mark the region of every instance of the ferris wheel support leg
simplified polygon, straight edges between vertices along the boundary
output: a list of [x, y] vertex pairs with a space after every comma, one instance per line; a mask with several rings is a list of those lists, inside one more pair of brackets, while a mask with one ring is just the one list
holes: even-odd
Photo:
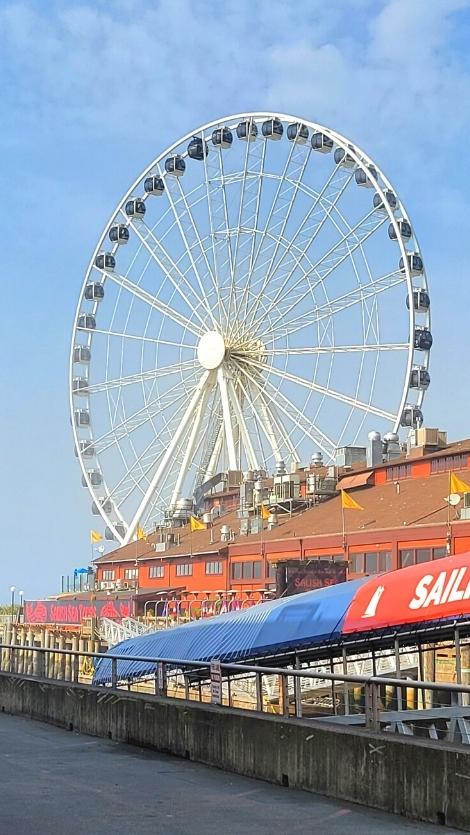
[[189, 438], [187, 442], [186, 450], [181, 465], [171, 499], [169, 509], [174, 510], [177, 501], [180, 496], [182, 484], [185, 476], [190, 465], [197, 439], [202, 418], [209, 394], [210, 388], [207, 383], [199, 403], [194, 421]]
[[166, 451], [130, 524], [123, 541], [124, 545], [128, 543], [132, 537], [144, 511], [154, 492], [165, 473], [175, 450], [201, 397], [206, 386], [207, 381], [210, 375], [210, 371], [206, 371], [201, 378], [171, 442]]
[[216, 441], [215, 441], [204, 476], [204, 481], [206, 481], [217, 473], [220, 456], [223, 443], [224, 431], [223, 425], [221, 425], [217, 435]]
[[218, 367], [217, 378], [221, 399], [227, 449], [228, 457], [229, 469], [233, 470], [237, 470], [237, 462], [234, 439], [232, 422], [231, 421], [230, 408], [227, 387], [227, 381], [222, 367]]
[[250, 469], [256, 470], [260, 469], [251, 439], [249, 435], [245, 420], [242, 411], [234, 386], [233, 381], [229, 379], [228, 382], [228, 392], [230, 397], [244, 445], [248, 463]]

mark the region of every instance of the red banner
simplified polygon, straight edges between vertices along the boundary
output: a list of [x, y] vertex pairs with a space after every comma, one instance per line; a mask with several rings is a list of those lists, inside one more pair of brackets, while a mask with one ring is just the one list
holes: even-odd
[[389, 626], [395, 626], [470, 615], [470, 552], [394, 571], [372, 578], [357, 590], [347, 612], [342, 631], [346, 633], [364, 631]]
[[24, 607], [24, 622], [30, 624], [51, 624], [78, 625], [86, 618], [96, 618], [105, 617], [115, 620], [119, 620], [132, 615], [132, 604], [131, 599], [125, 599], [113, 600], [109, 599], [93, 601], [83, 600], [46, 600], [26, 601]]

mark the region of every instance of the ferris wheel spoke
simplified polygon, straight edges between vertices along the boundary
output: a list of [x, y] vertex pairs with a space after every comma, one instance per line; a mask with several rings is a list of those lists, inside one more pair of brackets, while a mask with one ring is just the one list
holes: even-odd
[[[173, 433], [173, 429], [165, 419], [162, 434], [153, 438], [143, 451], [131, 464], [109, 494], [109, 498], [119, 497], [119, 506], [126, 502], [131, 495], [135, 488], [135, 479], [130, 475], [137, 465], [141, 471], [141, 476], [138, 481], [139, 485], [145, 480], [149, 483], [149, 475], [154, 466], [155, 455], [159, 453], [171, 439]], [[186, 399], [185, 395], [181, 395], [178, 399], [172, 403], [173, 406]], [[126, 492], [121, 495], [117, 492], [123, 488]], [[129, 490], [128, 484], [130, 479], [132, 483]], [[157, 412], [161, 416], [164, 410]], [[142, 495], [145, 490], [141, 489]], [[151, 459], [147, 462], [147, 458]], [[149, 417], [144, 423], [148, 421]]]
[[[357, 409], [364, 410], [369, 413], [374, 414], [382, 418], [394, 420], [396, 415], [381, 409], [374, 407], [369, 403], [365, 403], [360, 400], [341, 393], [330, 388], [305, 379], [304, 378], [270, 366], [269, 373], [281, 378], [282, 380], [291, 382], [310, 390], [342, 402]], [[263, 364], [256, 361], [252, 361], [252, 365], [261, 369], [266, 368]], [[324, 349], [325, 351], [331, 352], [331, 349]], [[306, 352], [301, 349], [300, 353]]]
[[[230, 320], [229, 324], [231, 333], [233, 327], [233, 323], [237, 321], [237, 311], [239, 302], [238, 295], [242, 291], [241, 278], [246, 274], [244, 265], [250, 257], [252, 238], [255, 234], [255, 219], [258, 208], [266, 150], [266, 142], [257, 140], [251, 141], [247, 139], [244, 165], [240, 191], [240, 197], [235, 242], [228, 308]], [[251, 133], [253, 122], [251, 117], [247, 128]]]
[[124, 545], [128, 542], [132, 536], [138, 523], [150, 500], [154, 491], [158, 486], [167, 469], [173, 454], [199, 402], [205, 387], [207, 386], [210, 375], [210, 371], [205, 371], [200, 379], [195, 392], [186, 410], [183, 415], [174, 435], [161, 460], [153, 477], [139, 506], [130, 523], [124, 539]]
[[[175, 204], [175, 198], [179, 192], [186, 202], [186, 199], [179, 181], [179, 177], [172, 177], [170, 176], [166, 178], [166, 191], [177, 227], [186, 250], [186, 254], [190, 261], [194, 276], [198, 286], [201, 300], [206, 300], [206, 294], [201, 276], [197, 267], [192, 253], [192, 249], [188, 241], [186, 233], [179, 213]], [[208, 270], [208, 276], [213, 278], [207, 259], [207, 256], [201, 242], [191, 214], [189, 212], [189, 220], [195, 234], [196, 241], [198, 244], [207, 264]], [[217, 331], [217, 324], [214, 318], [213, 313], [209, 305], [205, 305], [214, 326]], [[158, 166], [161, 177], [162, 173], [160, 166]]]
[[161, 315], [166, 316], [174, 322], [199, 337], [203, 334], [203, 330], [194, 324], [189, 322], [187, 318], [176, 311], [139, 286], [135, 284], [127, 278], [118, 274], [117, 272], [110, 272], [104, 270], [100, 271], [110, 280], [129, 292], [138, 299], [149, 305], [161, 313]]
[[[304, 433], [308, 437], [324, 452], [328, 459], [334, 458], [336, 447], [335, 443], [325, 433], [320, 430], [318, 426], [313, 425], [300, 410], [266, 379], [264, 387], [254, 378], [245, 371], [256, 387], [260, 390], [262, 395], [276, 410], [280, 410], [291, 422], [295, 429], [300, 428]], [[268, 386], [273, 390], [274, 394], [271, 394], [268, 390]]]
[[[276, 427], [277, 431], [277, 436], [265, 401], [262, 396], [261, 391], [256, 392], [254, 399], [252, 398], [240, 380], [240, 385], [246, 396], [247, 401], [257, 426], [259, 425], [265, 436], [271, 449], [276, 465], [283, 457], [280, 448], [280, 439], [284, 439], [284, 443], [288, 443], [288, 433], [284, 431], [284, 433], [279, 433], [279, 427]], [[259, 412], [255, 407], [255, 403], [259, 403]]]
[[[243, 318], [242, 310], [248, 304], [250, 293], [251, 280], [257, 256], [255, 254], [257, 234], [259, 223], [262, 190], [264, 179], [264, 171], [267, 142], [264, 140], [258, 175], [254, 189], [256, 195], [253, 199], [255, 203], [255, 207], [252, 216], [252, 222], [251, 226], [252, 230], [249, 250], [245, 281], [241, 291], [240, 299], [237, 307], [240, 312], [240, 318]], [[240, 327], [240, 322], [234, 322], [231, 329], [231, 333], [236, 335]], [[244, 223], [244, 229], [248, 228], [246, 223]]]
[[[158, 265], [163, 273], [169, 280], [181, 299], [185, 303], [198, 319], [202, 327], [206, 327], [206, 323], [197, 310], [197, 305], [201, 304], [209, 317], [212, 315], [206, 301], [205, 296], [198, 296], [191, 284], [184, 274], [170, 256], [162, 244], [156, 237], [151, 229], [142, 221], [138, 223], [131, 221], [131, 226], [141, 241], [143, 245]], [[145, 229], [146, 237], [140, 233], [140, 226]], [[183, 291], [183, 285], [190, 294], [189, 298]], [[191, 299], [194, 295], [194, 303], [191, 303]], [[148, 243], [150, 239], [152, 246]]]
[[[277, 318], [270, 324], [273, 329], [279, 321], [286, 320], [290, 313], [310, 295], [320, 284], [324, 284], [325, 280], [369, 238], [383, 225], [387, 218], [378, 214], [375, 209], [365, 215], [351, 230], [344, 235], [319, 259], [312, 265], [310, 271], [317, 278], [304, 290], [305, 280], [303, 276], [296, 280], [289, 288], [287, 299], [292, 302], [285, 310], [280, 307], [280, 312]], [[279, 290], [275, 297], [264, 312], [264, 319], [268, 316], [284, 294]], [[294, 291], [300, 287], [300, 291], [296, 296]]]
[[[290, 281], [295, 271], [332, 214], [342, 196], [353, 178], [353, 174], [347, 172], [339, 166], [335, 166], [321, 190], [313, 200], [312, 204], [284, 251], [281, 257], [270, 273], [266, 273], [264, 280], [255, 303], [248, 312], [248, 321], [253, 324], [261, 301], [269, 285], [276, 273], [280, 273], [282, 283], [275, 296], [274, 305], [281, 296], [286, 293]], [[294, 255], [294, 247], [300, 251], [300, 255]]]
[[206, 388], [203, 393], [195, 412], [193, 424], [188, 437], [184, 454], [174, 488], [169, 507], [170, 511], [175, 509], [177, 501], [181, 496], [181, 491], [184, 480], [192, 463], [196, 446], [199, 439], [199, 433], [202, 419], [210, 393], [210, 389]]
[[[347, 346], [341, 345], [336, 345], [320, 347], [290, 348], [268, 349], [263, 353], [267, 356], [298, 355], [307, 355], [364, 352], [409, 351], [409, 343], [380, 343], [382, 344], [360, 345], [351, 345]], [[260, 368], [266, 369], [266, 365], [258, 362], [250, 358], [250, 364], [260, 365]], [[269, 372], [272, 369], [268, 367]]]
[[[327, 319], [369, 299], [377, 301], [377, 295], [406, 282], [406, 278], [400, 271], [394, 271], [385, 275], [360, 285], [352, 290], [334, 299], [330, 299], [327, 303], [317, 306], [311, 315], [294, 317], [285, 324], [283, 323], [280, 333], [284, 337], [297, 332], [306, 327], [313, 326], [322, 320]], [[266, 335], [269, 331], [265, 331], [259, 334], [260, 338]]]
[[221, 366], [217, 371], [217, 381], [220, 393], [222, 408], [225, 437], [229, 464], [229, 469], [236, 470], [237, 466], [235, 448], [232, 419], [231, 417], [227, 386], [227, 379]]
[[[269, 282], [269, 278], [272, 274], [280, 246], [284, 239], [285, 231], [293, 210], [295, 202], [301, 188], [303, 178], [312, 150], [303, 145], [293, 142], [283, 173], [279, 180], [276, 193], [268, 216], [252, 269], [253, 271], [269, 231], [268, 266], [263, 268], [263, 285], [260, 291], [260, 296]], [[249, 312], [249, 308], [246, 304], [245, 317]]]
[[259, 470], [259, 466], [254, 448], [248, 430], [239, 400], [232, 380], [228, 379], [227, 383], [228, 393], [239, 428], [247, 457], [248, 468], [255, 470]]
[[218, 467], [224, 440], [224, 426], [223, 421], [221, 418], [216, 429], [214, 442], [209, 447], [209, 452], [207, 456], [207, 464], [204, 463], [205, 459], [201, 462], [200, 468], [200, 472], [202, 475], [202, 483], [213, 477], [218, 471]]
[[[150, 419], [150, 415], [149, 411], [153, 406], [156, 410], [156, 414], [174, 405], [177, 401], [185, 399], [191, 394], [191, 390], [181, 392], [181, 381], [173, 386], [161, 396], [155, 398], [133, 413], [125, 417], [120, 423], [108, 430], [96, 439], [93, 444], [99, 452], [103, 452], [105, 448], [101, 449], [100, 444], [111, 438], [111, 444], [116, 442], [117, 433], [120, 429], [122, 433], [119, 439], [124, 437], [136, 428], [140, 428], [141, 425]], [[196, 369], [188, 377], [186, 383], [200, 371]], [[178, 395], [174, 401], [167, 398], [177, 391]]]
[[157, 338], [153, 338], [124, 332], [116, 332], [101, 328], [88, 329], [84, 328], [78, 328], [82, 332], [88, 333], [91, 335], [99, 334], [108, 337], [116, 337], [122, 339], [137, 340], [141, 342], [150, 343], [167, 347], [174, 347], [180, 349], [186, 349], [195, 350], [195, 345]]
[[196, 367], [196, 359], [181, 363], [175, 363], [169, 366], [147, 371], [140, 372], [127, 376], [104, 381], [100, 383], [95, 383], [87, 386], [86, 390], [87, 394], [103, 391], [109, 389], [141, 382], [147, 380], [152, 380], [178, 373]]
[[[208, 155], [204, 153], [203, 159], [204, 167], [204, 175], [209, 226], [209, 231], [212, 251], [213, 267], [212, 276], [217, 298], [220, 321], [228, 325], [228, 315], [222, 300], [220, 289], [220, 281], [217, 276], [222, 273], [219, 265], [219, 261], [217, 241], [217, 209], [220, 204], [220, 199], [218, 206], [214, 198], [214, 190], [213, 181], [210, 177]], [[207, 141], [205, 134], [203, 130], [202, 135], [203, 149]], [[218, 154], [220, 167], [222, 165], [221, 156], [221, 150], [219, 149]], [[226, 208], [225, 204], [225, 209], [226, 223], [225, 228], [228, 229], [228, 222]], [[222, 181], [220, 188], [224, 193], [224, 202], [225, 200], [225, 193]], [[222, 229], [224, 220], [222, 215]]]
[[[191, 252], [195, 247], [199, 250], [200, 256], [204, 262], [206, 275], [212, 284], [215, 294], [218, 295], [218, 286], [214, 272], [209, 260], [206, 249], [201, 238], [199, 231], [182, 185], [181, 179], [177, 177], [174, 187], [179, 195], [179, 202], [183, 202], [184, 210], [180, 215], [181, 226], [186, 221], [185, 231], [186, 241], [190, 243]], [[205, 284], [198, 281], [202, 295], [205, 295]], [[214, 317], [212, 316], [213, 325], [216, 323]], [[210, 227], [210, 234], [212, 239], [212, 227]], [[212, 309], [208, 308], [210, 313]]]

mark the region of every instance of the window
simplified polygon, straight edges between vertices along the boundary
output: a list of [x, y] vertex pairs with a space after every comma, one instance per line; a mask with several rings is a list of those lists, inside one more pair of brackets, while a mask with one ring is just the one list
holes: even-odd
[[406, 567], [415, 564], [425, 563], [434, 559], [439, 559], [447, 556], [447, 550], [445, 546], [439, 546], [434, 548], [426, 547], [427, 548], [407, 549], [400, 550], [399, 555], [399, 563], [400, 567]]
[[268, 563], [268, 577], [271, 579], [276, 579], [277, 569], [277, 567], [272, 563]]
[[193, 567], [191, 563], [181, 563], [176, 565], [176, 576], [191, 576], [193, 572]]
[[240, 580], [242, 577], [242, 563], [238, 562], [234, 562], [236, 563], [232, 563], [232, 579]]
[[364, 573], [364, 553], [359, 553], [357, 554], [352, 554], [350, 560], [350, 573]]
[[402, 568], [412, 565], [414, 562], [414, 551], [411, 549], [406, 549], [404, 550], [400, 550], [400, 559], [399, 561]]
[[446, 546], [442, 547], [433, 548], [433, 558], [434, 560], [442, 558], [448, 556], [447, 550]]
[[365, 572], [369, 574], [378, 572], [378, 554], [375, 552], [370, 552], [365, 554]]
[[138, 575], [138, 571], [137, 568], [129, 568], [124, 570], [124, 578], [127, 579], [136, 579]]
[[104, 570], [103, 572], [102, 579], [105, 581], [113, 581], [115, 578], [115, 571], [113, 570]]
[[232, 567], [231, 571], [232, 575], [232, 579], [238, 580], [243, 579], [243, 580], [260, 579], [262, 576], [262, 561], [247, 561], [245, 562], [238, 562], [232, 563]]
[[253, 563], [251, 562], [243, 562], [242, 565], [242, 578], [245, 579], [252, 579], [253, 577]]
[[375, 551], [371, 552], [358, 553], [351, 555], [349, 569], [351, 573], [361, 573], [372, 574], [379, 573], [391, 570], [392, 566], [392, 556], [390, 551]]
[[391, 552], [379, 552], [379, 562], [378, 569], [379, 573], [389, 571], [392, 569], [392, 557]]
[[387, 481], [394, 481], [410, 477], [411, 475], [411, 463], [405, 463], [392, 466], [387, 468], [386, 473], [386, 477]]
[[461, 454], [442, 456], [431, 460], [431, 473], [438, 473], [445, 472], [452, 470], [466, 469], [468, 465], [468, 453]]
[[211, 561], [205, 563], [205, 574], [219, 575], [223, 574], [223, 567], [222, 562], [218, 561]]
[[165, 569], [164, 565], [160, 564], [161, 565], [153, 565], [149, 567], [149, 577], [152, 578], [159, 578], [164, 577]]

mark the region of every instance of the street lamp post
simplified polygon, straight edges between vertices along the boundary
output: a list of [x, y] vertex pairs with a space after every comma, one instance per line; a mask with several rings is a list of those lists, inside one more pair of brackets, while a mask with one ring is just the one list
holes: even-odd
[[20, 590], [18, 594], [19, 594], [19, 609], [18, 614], [17, 621], [19, 624], [23, 611], [23, 605], [24, 591]]
[[15, 590], [15, 586], [12, 585], [10, 588], [11, 596], [11, 618], [13, 624], [14, 610], [14, 604]]

